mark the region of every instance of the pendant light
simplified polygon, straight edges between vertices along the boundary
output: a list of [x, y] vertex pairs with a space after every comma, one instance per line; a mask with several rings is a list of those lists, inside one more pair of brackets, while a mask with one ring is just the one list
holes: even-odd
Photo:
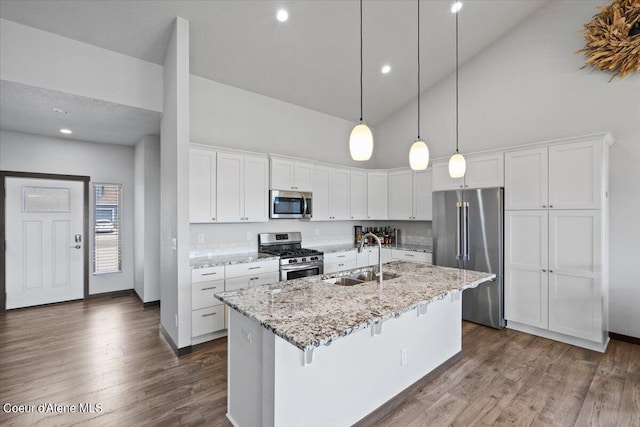
[[420, 0], [418, 0], [417, 12], [418, 16], [418, 21], [417, 32], [418, 36], [417, 41], [418, 50], [417, 54], [418, 70], [418, 92], [417, 103], [418, 121], [417, 119], [418, 127], [417, 138], [410, 148], [409, 159], [411, 170], [423, 170], [427, 168], [429, 161], [429, 149], [425, 142], [422, 141], [420, 137]]
[[464, 177], [466, 170], [466, 161], [463, 155], [458, 151], [459, 137], [459, 122], [458, 118], [459, 114], [459, 92], [458, 85], [459, 66], [458, 37], [458, 13], [462, 7], [462, 2], [457, 2], [452, 6], [451, 11], [455, 13], [456, 33], [456, 68], [455, 81], [456, 103], [456, 152], [451, 157], [449, 163], [449, 173], [452, 178], [460, 178]]
[[362, 0], [360, 0], [360, 121], [353, 129], [350, 136], [349, 145], [350, 153], [353, 160], [358, 161], [365, 161], [370, 159], [373, 151], [373, 138], [372, 133], [368, 126], [363, 122], [363, 63], [362, 10]]

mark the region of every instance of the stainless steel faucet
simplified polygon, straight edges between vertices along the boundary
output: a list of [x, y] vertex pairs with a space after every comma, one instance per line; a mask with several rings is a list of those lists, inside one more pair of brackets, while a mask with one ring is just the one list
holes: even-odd
[[361, 253], [365, 242], [367, 237], [369, 236], [373, 237], [376, 241], [378, 245], [379, 252], [378, 253], [378, 264], [379, 270], [378, 281], [381, 286], [383, 280], [382, 261], [381, 255], [382, 253], [382, 244], [378, 236], [370, 232], [368, 232], [363, 235], [358, 248], [358, 253]]

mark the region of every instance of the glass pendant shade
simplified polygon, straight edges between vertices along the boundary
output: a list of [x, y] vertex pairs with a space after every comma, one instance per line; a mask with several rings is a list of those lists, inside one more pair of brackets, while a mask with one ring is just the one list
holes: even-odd
[[409, 158], [411, 170], [425, 170], [428, 166], [430, 156], [428, 147], [424, 141], [417, 139], [413, 144], [410, 149]]
[[353, 129], [350, 136], [349, 145], [350, 153], [353, 160], [358, 161], [365, 161], [371, 158], [373, 150], [373, 138], [371, 130], [364, 122], [359, 122]]
[[466, 161], [463, 155], [457, 152], [450, 158], [449, 165], [449, 171], [450, 177], [455, 178], [459, 178], [464, 177], [466, 170]]

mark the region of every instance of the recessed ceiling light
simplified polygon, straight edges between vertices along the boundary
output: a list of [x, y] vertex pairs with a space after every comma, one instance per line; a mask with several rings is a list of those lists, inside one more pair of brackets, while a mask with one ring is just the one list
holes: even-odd
[[381, 72], [384, 74], [386, 74], [390, 72], [391, 70], [391, 66], [389, 65], [385, 65], [381, 68]]
[[460, 11], [462, 7], [462, 2], [458, 2], [460, 1], [456, 2], [451, 6], [451, 11], [452, 13], [456, 13]]
[[288, 12], [284, 9], [280, 9], [277, 13], [276, 17], [279, 22], [283, 22], [287, 21], [289, 16]]
[[73, 132], [69, 129], [65, 128], [61, 129], [60, 128], [60, 132], [64, 134], [70, 134]]
[[64, 114], [68, 114], [68, 112], [58, 108], [53, 108], [53, 111], [57, 113]]

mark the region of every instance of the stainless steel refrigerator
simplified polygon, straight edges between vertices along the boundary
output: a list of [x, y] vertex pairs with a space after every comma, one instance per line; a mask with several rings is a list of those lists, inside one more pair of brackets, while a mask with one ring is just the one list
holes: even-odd
[[503, 240], [504, 220], [503, 188], [442, 191], [433, 192], [433, 264], [486, 272], [496, 273], [496, 280], [463, 291], [463, 319], [496, 328], [503, 328], [506, 324], [504, 319], [503, 288], [504, 238]]

